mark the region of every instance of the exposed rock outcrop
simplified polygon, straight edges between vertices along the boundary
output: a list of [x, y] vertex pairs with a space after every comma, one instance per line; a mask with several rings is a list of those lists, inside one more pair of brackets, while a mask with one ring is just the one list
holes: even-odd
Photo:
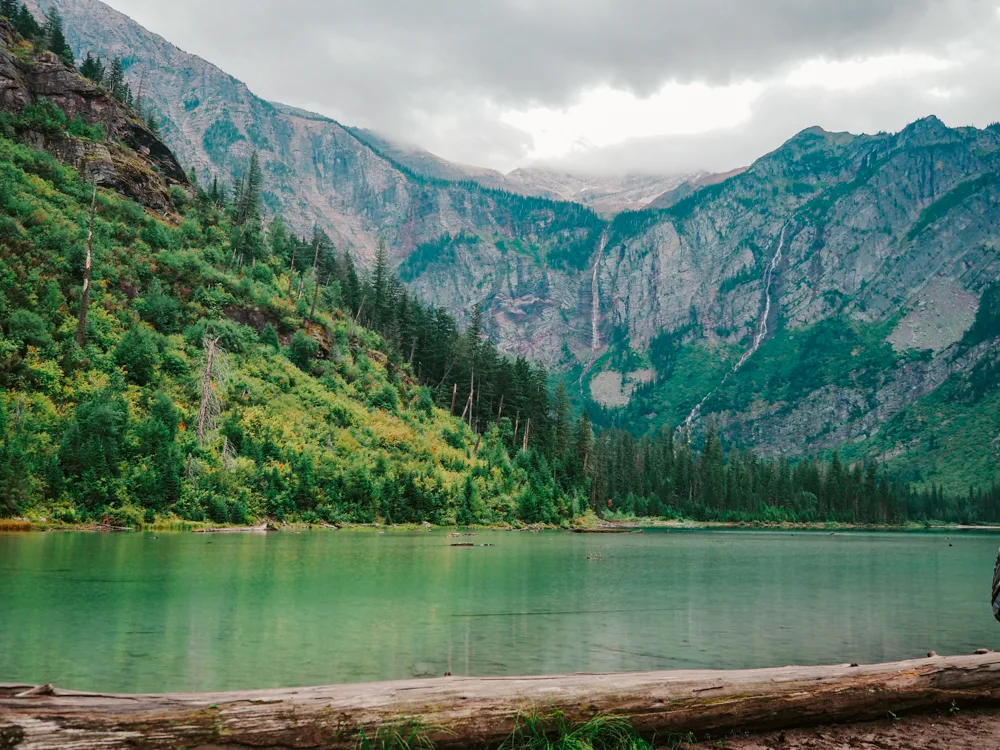
[[0, 111], [19, 115], [28, 106], [46, 100], [56, 105], [70, 118], [78, 117], [87, 123], [100, 125], [107, 137], [103, 143], [61, 134], [26, 131], [21, 134], [22, 139], [34, 146], [45, 150], [80, 171], [86, 179], [115, 190], [161, 212], [170, 211], [172, 206], [168, 191], [171, 185], [188, 186], [187, 176], [167, 146], [149, 130], [141, 120], [123, 104], [64, 64], [57, 56], [48, 52], [36, 52], [29, 44], [18, 39], [14, 30], [5, 20], [0, 19]]

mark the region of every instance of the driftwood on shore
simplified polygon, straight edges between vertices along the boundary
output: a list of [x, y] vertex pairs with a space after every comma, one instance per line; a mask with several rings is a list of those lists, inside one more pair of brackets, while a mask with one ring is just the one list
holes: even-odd
[[597, 527], [593, 528], [571, 528], [572, 533], [587, 534], [626, 534], [635, 532], [636, 530], [632, 528], [618, 527]]
[[214, 534], [251, 533], [265, 533], [279, 530], [278, 526], [271, 522], [266, 522], [256, 526], [226, 526], [195, 529], [193, 533]]
[[45, 690], [25, 694], [30, 686], [0, 685], [0, 747], [22, 750], [158, 747], [354, 748], [360, 728], [371, 735], [381, 724], [412, 720], [428, 728], [427, 737], [441, 747], [496, 746], [510, 734], [520, 713], [563, 711], [568, 719], [583, 721], [598, 713], [627, 716], [645, 736], [687, 732], [721, 734], [865, 720], [906, 712], [1000, 701], [1000, 653], [987, 655], [927, 659], [865, 666], [792, 667], [741, 671], [687, 671], [510, 678], [449, 678], [309, 688], [202, 694], [112, 695]]

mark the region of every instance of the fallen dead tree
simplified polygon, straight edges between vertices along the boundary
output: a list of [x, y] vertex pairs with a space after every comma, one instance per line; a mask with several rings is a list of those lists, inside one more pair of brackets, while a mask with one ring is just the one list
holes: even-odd
[[1000, 701], [1000, 653], [929, 659], [864, 666], [793, 667], [740, 671], [690, 671], [600, 674], [514, 678], [448, 678], [325, 687], [203, 694], [119, 695], [67, 692], [47, 687], [0, 685], [0, 748], [23, 750], [159, 747], [355, 748], [360, 729], [370, 736], [385, 723], [413, 722], [426, 728], [427, 738], [440, 747], [496, 746], [510, 734], [519, 714], [564, 712], [568, 719], [581, 722], [601, 713], [628, 717], [640, 733], [648, 736], [692, 732], [719, 736], [734, 731], [752, 731], [858, 721], [941, 707]]

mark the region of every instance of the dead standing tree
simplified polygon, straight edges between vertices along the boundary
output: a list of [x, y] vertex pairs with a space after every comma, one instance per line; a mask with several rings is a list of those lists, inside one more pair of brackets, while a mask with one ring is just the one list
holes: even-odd
[[201, 380], [201, 393], [197, 431], [198, 441], [200, 445], [204, 443], [207, 432], [214, 429], [215, 423], [222, 409], [222, 400], [221, 396], [222, 388], [228, 376], [228, 365], [224, 351], [218, 345], [219, 337], [206, 336], [204, 340], [204, 346], [206, 353], [206, 361]]
[[83, 282], [76, 338], [78, 346], [83, 347], [85, 342], [92, 266], [94, 225], [96, 209], [96, 202], [97, 188], [95, 183], [93, 190], [90, 214], [87, 245], [83, 275]]

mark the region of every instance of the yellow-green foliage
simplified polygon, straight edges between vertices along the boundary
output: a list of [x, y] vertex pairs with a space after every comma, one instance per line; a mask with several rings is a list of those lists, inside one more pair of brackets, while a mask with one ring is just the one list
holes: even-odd
[[[526, 472], [512, 466], [494, 429], [480, 443], [466, 425], [425, 401], [409, 370], [380, 338], [325, 301], [307, 321], [280, 263], [266, 270], [267, 257], [253, 267], [232, 268], [229, 214], [204, 200], [186, 205], [179, 225], [168, 225], [128, 200], [104, 191], [98, 192], [94, 239], [94, 270], [85, 346], [75, 342], [91, 190], [76, 173], [43, 154], [0, 137], [0, 387], [0, 424], [5, 428], [0, 450], [0, 514], [28, 513], [75, 521], [110, 519], [130, 521], [176, 515], [191, 521], [248, 522], [264, 517], [395, 522], [513, 521], [527, 485]], [[196, 437], [208, 338], [218, 338], [220, 372], [210, 385], [222, 408], [201, 445]], [[298, 332], [316, 342], [317, 357], [293, 365], [288, 344]], [[279, 350], [259, 335], [265, 323], [278, 333]]]

